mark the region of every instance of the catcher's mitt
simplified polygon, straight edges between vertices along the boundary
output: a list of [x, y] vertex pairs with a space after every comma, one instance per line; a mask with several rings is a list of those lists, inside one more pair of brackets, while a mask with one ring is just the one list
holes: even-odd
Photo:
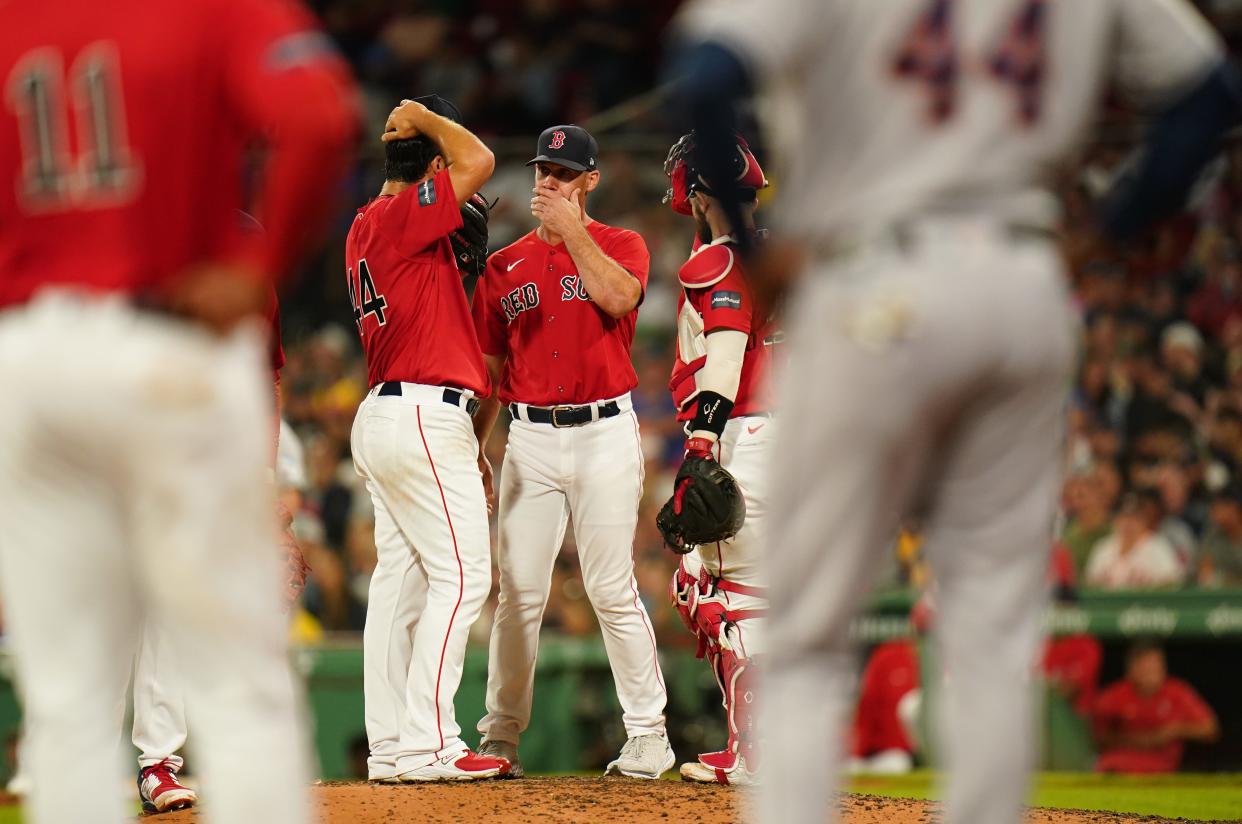
[[745, 501], [733, 476], [712, 458], [690, 455], [684, 461], [676, 477], [674, 493], [661, 509], [657, 517], [657, 525], [667, 546], [675, 552], [685, 554], [696, 546], [729, 539], [735, 536], [742, 527], [746, 514]]
[[477, 278], [483, 274], [488, 253], [488, 223], [491, 210], [499, 199], [489, 204], [481, 194], [475, 193], [461, 208], [463, 226], [450, 234], [450, 239], [458, 268], [463, 277]]

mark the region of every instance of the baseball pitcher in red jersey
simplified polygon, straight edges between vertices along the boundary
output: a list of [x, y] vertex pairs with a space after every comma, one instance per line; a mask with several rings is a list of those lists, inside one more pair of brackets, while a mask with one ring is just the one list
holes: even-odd
[[[756, 628], [768, 608], [761, 563], [767, 504], [765, 477], [774, 423], [766, 387], [772, 328], [756, 305], [726, 220], [697, 164], [693, 132], [672, 147], [664, 168], [672, 183], [666, 200], [677, 213], [694, 216], [696, 235], [693, 252], [678, 273], [677, 355], [669, 385], [687, 434], [686, 455], [716, 460], [733, 475], [746, 501], [746, 520], [733, 539], [695, 547], [683, 556], [670, 587], [674, 606], [698, 641], [698, 657], [706, 658], [722, 691], [728, 729], [726, 749], [704, 754], [680, 767], [683, 779], [708, 783], [751, 784], [758, 768], [760, 751], [753, 704], [755, 677], [753, 658], [761, 653], [762, 635]], [[761, 168], [743, 139], [738, 138], [736, 170], [738, 183], [751, 200], [742, 211], [752, 233], [757, 190], [768, 185]]]
[[351, 438], [355, 468], [365, 480], [374, 505], [377, 565], [371, 577], [364, 640], [365, 719], [369, 743], [368, 779], [386, 783], [486, 779], [508, 771], [507, 761], [472, 754], [461, 738], [452, 703], [461, 678], [468, 633], [491, 589], [491, 564], [488, 513], [471, 416], [491, 390], [449, 236], [462, 226], [461, 208], [491, 176], [495, 159], [485, 145], [457, 122], [456, 109], [433, 94], [398, 106], [389, 117], [384, 136], [385, 182], [380, 195], [360, 210], [346, 240], [347, 283], [367, 363], [370, 388], [358, 411]]
[[[652, 628], [635, 583], [632, 551], [643, 478], [643, 457], [629, 392], [638, 382], [629, 357], [636, 317], [648, 277], [649, 255], [644, 241], [635, 232], [602, 224], [586, 214], [586, 200], [599, 183], [597, 141], [583, 128], [567, 125], [546, 129], [539, 138], [531, 208], [540, 226], [491, 257], [474, 296], [473, 315], [490, 374], [499, 387], [498, 399], [485, 401], [475, 423], [482, 447], [504, 402], [512, 417], [499, 497], [499, 542], [500, 594], [490, 644], [486, 715], [477, 725], [484, 738], [480, 751], [509, 759], [520, 776], [516, 745], [529, 722], [540, 624], [549, 593], [553, 568], [571, 512], [586, 591], [601, 625], [628, 738], [619, 758], [608, 765], [608, 772], [653, 780], [676, 763], [664, 727], [666, 695]], [[480, 450], [479, 461], [486, 477], [491, 472]]]
[[[26, 766], [33, 782], [24, 813], [35, 824], [118, 824], [132, 817], [123, 792], [117, 716], [142, 624], [165, 627], [183, 658], [187, 705], [193, 710], [199, 772], [212, 791], [212, 821], [309, 822], [308, 755], [280, 609], [274, 492], [268, 479], [272, 393], [260, 326], [272, 278], [288, 270], [305, 239], [320, 230], [330, 194], [347, 162], [356, 117], [348, 71], [302, 8], [283, 0], [190, 0], [156, 8], [138, 0], [0, 3], [0, 226], [0, 432], [0, 526], [5, 608], [27, 725]], [[243, 206], [244, 148], [257, 140], [268, 147], [255, 211], [269, 229], [262, 238], [242, 235], [235, 214]]]

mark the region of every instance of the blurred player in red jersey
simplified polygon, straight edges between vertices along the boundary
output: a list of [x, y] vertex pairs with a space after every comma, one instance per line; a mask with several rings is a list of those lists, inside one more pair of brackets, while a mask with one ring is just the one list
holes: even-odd
[[1180, 765], [1186, 741], [1211, 742], [1219, 736], [1219, 728], [1215, 714], [1192, 687], [1182, 680], [1168, 676], [1163, 650], [1155, 643], [1139, 642], [1132, 647], [1127, 656], [1125, 679], [1100, 690], [1093, 711], [1093, 727], [1099, 751], [1096, 768], [1100, 772], [1145, 773], [1174, 772]]
[[[138, 794], [145, 813], [156, 813], [188, 808], [197, 803], [197, 793], [178, 778], [185, 761], [181, 754], [189, 734], [183, 669], [175, 642], [167, 629], [149, 621], [142, 629], [138, 654], [134, 663], [132, 743], [138, 751]], [[279, 528], [278, 551], [285, 562], [286, 579], [283, 594], [285, 606], [291, 610], [305, 582], [308, 570], [301, 549], [291, 531], [292, 513], [282, 502], [277, 502], [277, 517]], [[268, 355], [272, 372], [275, 403], [271, 425], [272, 443], [270, 458], [275, 467], [280, 431], [280, 370], [286, 361], [281, 341], [279, 299], [273, 287], [264, 312], [268, 327]], [[262, 234], [262, 226], [251, 216], [243, 212], [239, 214], [245, 233]]]
[[917, 642], [911, 638], [900, 638], [879, 644], [871, 653], [861, 675], [858, 692], [858, 701], [854, 719], [848, 769], [852, 773], [872, 773], [899, 774], [912, 770], [916, 744], [902, 718], [902, 701], [921, 688]]
[[[185, 0], [171, 12], [131, 0], [101, 4], [75, 0], [59, 4], [10, 3], [0, 6], [0, 76], [6, 92], [0, 123], [0, 377], [7, 396], [0, 412], [0, 520], [4, 594], [28, 727], [27, 765], [34, 785], [26, 814], [37, 824], [125, 821], [115, 717], [143, 621], [166, 627], [184, 656], [186, 696], [198, 734], [196, 756], [214, 800], [207, 820], [300, 823], [309, 820], [306, 748], [276, 592], [279, 572], [273, 547], [275, 501], [267, 476], [271, 398], [258, 323], [274, 276], [287, 270], [305, 239], [314, 235], [347, 156], [355, 118], [347, 71], [301, 9], [282, 0]], [[257, 210], [268, 231], [261, 239], [242, 236], [234, 213], [242, 204], [242, 153], [256, 139], [269, 145]]]
[[[476, 725], [483, 738], [480, 751], [511, 760], [514, 777], [522, 773], [517, 757], [519, 739], [529, 723], [540, 625], [568, 520], [572, 516], [585, 591], [599, 621], [628, 740], [606, 771], [643, 779], [656, 779], [676, 762], [666, 732], [664, 711], [667, 697], [650, 620], [638, 596], [634, 574], [633, 545], [643, 481], [643, 458], [630, 393], [638, 381], [629, 356], [637, 315], [648, 277], [649, 255], [645, 242], [636, 232], [600, 223], [587, 214], [587, 200], [600, 181], [597, 141], [584, 128], [568, 124], [546, 128], [537, 141], [531, 211], [539, 226], [491, 256], [473, 300], [474, 324], [499, 396], [484, 404], [475, 422], [480, 446], [484, 446], [503, 401], [512, 415], [499, 498], [497, 563], [500, 571], [500, 595], [490, 640], [486, 716]], [[480, 450], [479, 463], [490, 483], [491, 470]]]
[[[1099, 678], [1103, 652], [1100, 641], [1085, 632], [1048, 637], [1045, 641], [1041, 668], [1047, 685], [1068, 701], [1076, 713], [1085, 719], [1090, 716], [1099, 685]], [[1056, 603], [1063, 607], [1073, 606], [1077, 600], [1073, 559], [1067, 546], [1059, 540], [1053, 547], [1049, 576], [1053, 589]]]
[[379, 196], [360, 210], [346, 240], [347, 285], [367, 362], [370, 390], [357, 412], [351, 439], [356, 470], [364, 478], [374, 504], [377, 565], [371, 577], [364, 637], [364, 681], [369, 780], [389, 783], [492, 778], [509, 770], [508, 761], [476, 755], [462, 742], [452, 703], [462, 675], [467, 636], [490, 590], [490, 529], [471, 416], [491, 390], [449, 236], [463, 225], [460, 209], [492, 175], [495, 159], [484, 143], [456, 122], [457, 110], [442, 98], [432, 95], [404, 103], [390, 115], [385, 131], [385, 183]]
[[[677, 326], [677, 355], [669, 385], [687, 434], [686, 454], [713, 458], [733, 475], [745, 496], [747, 515], [741, 530], [733, 539], [695, 548], [683, 556], [671, 586], [675, 606], [699, 642], [699, 657], [706, 657], [721, 688], [728, 726], [728, 744], [723, 751], [703, 754], [680, 768], [683, 779], [708, 783], [751, 784], [759, 764], [760, 750], [754, 715], [754, 657], [761, 653], [762, 639], [754, 629], [769, 607], [761, 567], [767, 498], [763, 479], [773, 427], [770, 401], [764, 388], [770, 363], [770, 325], [755, 301], [742, 270], [736, 242], [696, 158], [694, 134], [688, 134], [672, 147], [664, 167], [672, 185], [665, 199], [676, 212], [694, 216], [697, 232], [694, 251], [678, 273], [680, 287]], [[759, 189], [768, 185], [761, 168], [743, 139], [738, 138], [734, 175], [749, 196], [744, 211], [747, 232], [754, 233], [753, 216]]]

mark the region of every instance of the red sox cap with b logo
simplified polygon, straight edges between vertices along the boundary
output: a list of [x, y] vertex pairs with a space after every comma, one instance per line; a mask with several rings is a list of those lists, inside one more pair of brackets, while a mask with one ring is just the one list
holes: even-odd
[[598, 146], [595, 139], [583, 128], [573, 125], [557, 125], [544, 130], [539, 138], [537, 146], [537, 156], [528, 162], [527, 166], [542, 162], [557, 164], [576, 171], [594, 171], [597, 167]]

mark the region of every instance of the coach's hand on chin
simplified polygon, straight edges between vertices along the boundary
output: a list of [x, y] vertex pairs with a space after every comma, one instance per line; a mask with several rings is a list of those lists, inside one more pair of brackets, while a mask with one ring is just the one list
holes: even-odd
[[269, 280], [243, 265], [214, 263], [198, 265], [187, 270], [177, 278], [169, 296], [169, 306], [176, 313], [196, 321], [219, 334], [227, 334], [244, 320], [262, 315], [270, 300], [271, 286]]
[[568, 199], [555, 189], [535, 188], [531, 203], [531, 213], [545, 228], [550, 234], [563, 238], [577, 230], [584, 230], [584, 214], [578, 191], [574, 190]]

